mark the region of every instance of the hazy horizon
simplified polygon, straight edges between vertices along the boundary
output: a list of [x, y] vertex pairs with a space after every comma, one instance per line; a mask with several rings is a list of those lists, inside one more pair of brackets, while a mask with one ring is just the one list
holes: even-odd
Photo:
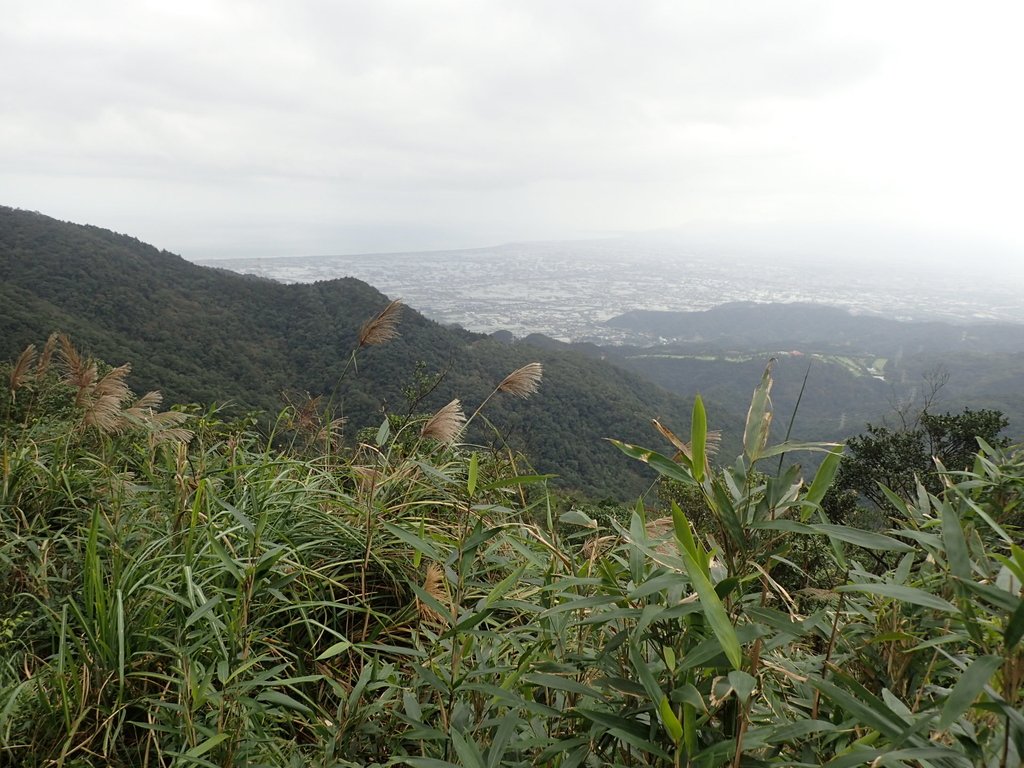
[[6, 22], [0, 29], [0, 203], [127, 233], [192, 260], [453, 250], [516, 242], [667, 238], [769, 259], [784, 255], [829, 263], [953, 265], [1019, 277], [1024, 234], [1019, 212], [1024, 206], [1024, 105], [1016, 98], [1024, 54], [1015, 37], [1024, 22], [1024, 5], [1004, 0], [970, 8], [951, 2], [869, 2], [847, 5], [788, 0], [776, 3], [574, 2], [470, 3], [448, 0], [421, 7], [391, 0], [254, 7], [233, 1], [120, 4], [102, 0], [84, 5], [0, 0]]

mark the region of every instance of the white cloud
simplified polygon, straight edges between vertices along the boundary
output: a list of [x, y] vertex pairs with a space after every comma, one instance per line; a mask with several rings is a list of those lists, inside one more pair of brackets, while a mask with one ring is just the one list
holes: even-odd
[[304, 2], [268, 4], [217, 1], [65, 4], [0, 0], [0, 90], [0, 202], [123, 230], [194, 257], [254, 252], [283, 254], [469, 246], [509, 239], [552, 238], [656, 229], [758, 227], [828, 229], [829, 222], [943, 233], [1020, 250], [1024, 119], [1018, 93], [1024, 57], [1015, 39], [1024, 11], [1015, 0], [967, 6], [953, 2], [763, 3], [576, 1], [560, 2]]

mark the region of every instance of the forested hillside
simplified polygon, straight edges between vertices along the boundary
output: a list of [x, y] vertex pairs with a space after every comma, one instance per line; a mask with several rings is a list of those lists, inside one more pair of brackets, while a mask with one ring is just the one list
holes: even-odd
[[[254, 408], [276, 414], [287, 396], [329, 395], [338, 386], [335, 402], [351, 436], [359, 427], [379, 425], [383, 409], [402, 416], [410, 407], [407, 390], [443, 374], [439, 385], [414, 406], [428, 412], [458, 396], [469, 411], [509, 372], [535, 359], [544, 365], [544, 382], [538, 395], [512, 409], [502, 397], [489, 404], [488, 416], [504, 437], [529, 454], [538, 471], [558, 473], [564, 486], [621, 498], [642, 490], [649, 481], [643, 468], [623, 467], [603, 438], [614, 435], [634, 440], [646, 435], [651, 416], [686, 429], [689, 403], [626, 371], [576, 353], [505, 344], [480, 335], [440, 326], [407, 307], [400, 317], [399, 336], [385, 345], [362, 348], [356, 365], [343, 376], [362, 324], [385, 306], [389, 300], [367, 284], [349, 278], [306, 285], [285, 285], [198, 266], [129, 237], [94, 227], [60, 222], [39, 214], [0, 207], [0, 358], [12, 359], [29, 343], [40, 345], [54, 329], [64, 332], [86, 351], [115, 365], [132, 361], [132, 383], [140, 390], [160, 388], [169, 402], [233, 403], [235, 413]], [[475, 438], [488, 440], [493, 433], [481, 430]]]
[[[671, 390], [682, 393], [694, 390], [712, 394], [729, 403], [745, 397], [745, 382], [756, 376], [766, 357], [778, 357], [775, 401], [780, 412], [788, 413], [801, 401], [795, 431], [807, 437], [842, 439], [860, 431], [865, 423], [893, 419], [901, 408], [911, 417], [926, 405], [934, 411], [967, 408], [999, 409], [1010, 418], [1010, 433], [1019, 440], [1024, 434], [1024, 325], [986, 322], [955, 324], [940, 322], [909, 322], [852, 313], [846, 310], [822, 305], [732, 303], [701, 312], [666, 312], [638, 311], [612, 318], [608, 323], [651, 339], [651, 345], [603, 349], [606, 357]], [[804, 373], [808, 384], [800, 396]]]

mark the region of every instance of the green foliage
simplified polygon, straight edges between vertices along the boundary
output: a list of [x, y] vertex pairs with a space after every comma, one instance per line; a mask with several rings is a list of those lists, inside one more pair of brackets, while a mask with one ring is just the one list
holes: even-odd
[[[983, 444], [969, 471], [940, 474], [937, 492], [920, 487], [909, 502], [888, 494], [894, 527], [872, 532], [827, 522], [820, 505], [839, 461], [834, 447], [771, 443], [771, 375], [763, 376], [748, 413], [742, 456], [722, 471], [703, 465], [710, 415], [698, 399], [688, 445], [675, 459], [622, 441], [618, 449], [693, 492], [694, 506], [672, 505], [665, 515], [638, 503], [631, 511], [555, 502], [542, 476], [520, 474], [516, 454], [432, 439], [421, 415], [383, 420], [352, 450], [337, 451], [331, 442], [276, 441], [255, 430], [252, 419], [226, 423], [216, 411], [191, 411], [186, 433], [156, 441], [153, 418], [126, 421], [108, 432], [87, 420], [79, 386], [52, 371], [6, 394], [0, 429], [0, 582], [0, 698], [0, 766], [136, 766], [735, 766], [802, 765], [1011, 766], [1024, 756], [1024, 552], [1009, 521], [1024, 501], [1024, 452]], [[823, 450], [825, 458], [809, 484], [795, 466], [774, 477], [775, 456], [799, 449]], [[828, 567], [804, 567], [800, 546], [811, 540]], [[896, 553], [892, 568], [861, 562], [867, 552]], [[699, 527], [687, 514], [698, 505], [703, 513]]]
[[[886, 489], [905, 499], [914, 498], [919, 482], [931, 493], [939, 492], [942, 481], [934, 461], [951, 470], [965, 470], [973, 464], [979, 439], [990, 446], [1005, 447], [1010, 441], [999, 436], [1009, 422], [999, 411], [964, 409], [962, 413], [931, 414], [926, 411], [911, 425], [899, 430], [869, 424], [866, 433], [852, 438], [846, 442], [847, 453], [839, 469], [832, 493], [826, 503], [830, 519], [844, 521], [858, 515], [858, 504], [861, 499], [868, 501], [876, 511], [889, 506]], [[860, 513], [858, 520], [861, 524], [877, 524], [877, 513], [874, 521]]]

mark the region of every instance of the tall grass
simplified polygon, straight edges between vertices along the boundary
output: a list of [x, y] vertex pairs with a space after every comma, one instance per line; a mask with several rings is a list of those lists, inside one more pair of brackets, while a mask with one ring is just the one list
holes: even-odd
[[[507, 456], [457, 442], [466, 421], [460, 402], [406, 421], [389, 422], [340, 451], [329, 413], [289, 411], [278, 424], [303, 424], [315, 440], [262, 437], [249, 421], [226, 423], [214, 412], [169, 419], [110, 384], [103, 419], [84, 417], [97, 398], [80, 394], [114, 372], [64, 350], [77, 378], [40, 366], [34, 353], [16, 364], [0, 427], [0, 695], [0, 765], [38, 766], [501, 766], [1018, 765], [1024, 752], [1023, 552], [1007, 523], [1024, 496], [1024, 456], [983, 446], [972, 472], [949, 475], [942, 495], [892, 499], [893, 529], [883, 534], [833, 525], [819, 507], [841, 455], [834, 446], [771, 444], [770, 370], [754, 392], [740, 458], [723, 470], [711, 466], [707, 413], [697, 398], [688, 442], [662, 427], [676, 456], [618, 442], [620, 450], [690, 489], [693, 508], [651, 509], [639, 503], [625, 522], [595, 520], [579, 510], [556, 514], [542, 476], [517, 473]], [[805, 483], [797, 467], [772, 477], [757, 468], [798, 449], [826, 451], [820, 471]], [[491, 396], [531, 394], [541, 372], [532, 368], [499, 382]]]

